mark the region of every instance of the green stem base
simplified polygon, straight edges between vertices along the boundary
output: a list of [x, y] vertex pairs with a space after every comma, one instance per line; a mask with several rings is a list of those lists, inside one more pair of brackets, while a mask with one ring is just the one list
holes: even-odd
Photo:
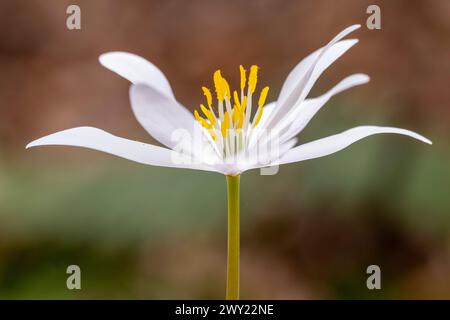
[[236, 176], [226, 176], [227, 180], [228, 210], [228, 241], [227, 245], [228, 249], [227, 256], [227, 277], [226, 300], [239, 300], [239, 255], [240, 233], [239, 201], [240, 175]]

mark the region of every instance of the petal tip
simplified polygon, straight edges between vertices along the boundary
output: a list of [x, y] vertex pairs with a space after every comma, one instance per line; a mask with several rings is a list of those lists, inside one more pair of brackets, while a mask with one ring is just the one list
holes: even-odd
[[33, 141], [29, 143], [25, 146], [25, 149], [28, 149], [33, 147], [37, 145], [35, 142], [37, 141]]
[[357, 38], [353, 38], [349, 39], [345, 39], [340, 41], [343, 43], [347, 43], [351, 46], [349, 47], [352, 47], [357, 44], [358, 44], [360, 40]]
[[433, 144], [431, 140], [427, 138], [422, 135], [412, 131], [407, 130], [408, 133], [406, 134], [424, 143], [431, 145]]
[[369, 75], [365, 74], [361, 74], [362, 83], [366, 83], [370, 82], [371, 79]]
[[415, 132], [413, 132], [411, 131], [412, 134], [410, 135], [414, 138], [415, 138], [420, 141], [427, 144], [431, 145], [433, 144], [431, 140], [422, 135]]
[[357, 73], [350, 76], [348, 77], [355, 77], [353, 78], [357, 80], [357, 83], [362, 84], [368, 83], [371, 79], [370, 76], [364, 73]]
[[103, 53], [99, 55], [98, 59], [101, 65], [105, 66], [108, 62], [109, 58], [117, 52], [105, 52], [107, 53]]
[[352, 24], [354, 25], [350, 25], [348, 28], [348, 29], [353, 31], [358, 29], [361, 28], [361, 24]]
[[114, 61], [112, 60], [117, 57], [129, 55], [131, 55], [131, 54], [126, 52], [120, 51], [109, 51], [111, 52], [106, 52], [99, 55], [98, 59], [101, 65], [105, 66], [105, 67], [109, 68], [110, 63]]
[[101, 64], [105, 63], [104, 62], [107, 58], [110, 53], [111, 52], [105, 52], [107, 53], [103, 53], [98, 56], [98, 59]]
[[361, 28], [361, 24], [354, 24], [352, 25], [351, 25], [345, 29], [344, 30], [345, 34], [346, 32], [347, 34], [352, 32], [360, 28]]

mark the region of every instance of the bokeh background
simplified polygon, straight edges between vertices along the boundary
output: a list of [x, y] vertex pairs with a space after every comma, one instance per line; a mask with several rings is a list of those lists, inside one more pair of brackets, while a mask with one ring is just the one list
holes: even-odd
[[[128, 101], [128, 82], [100, 66], [97, 59], [100, 53], [116, 50], [129, 51], [146, 57], [162, 69], [168, 77], [179, 101], [192, 108], [202, 100], [200, 85], [211, 84], [212, 72], [218, 68], [236, 85], [239, 64], [261, 66], [260, 80], [271, 87], [269, 100], [275, 99], [288, 72], [301, 58], [327, 42], [343, 28], [354, 23], [366, 24], [368, 4], [381, 6], [382, 30], [361, 29], [353, 34], [362, 40], [324, 74], [311, 93], [318, 96], [351, 72], [366, 72], [372, 77], [369, 84], [335, 96], [299, 137], [304, 143], [361, 124], [390, 125], [414, 129], [434, 141], [431, 147], [404, 137], [383, 135], [366, 139], [337, 154], [316, 160], [283, 166], [276, 176], [260, 176], [258, 170], [242, 176], [242, 223], [241, 284], [242, 298], [269, 299], [363, 299], [450, 298], [450, 109], [450, 2], [445, 0], [413, 1], [402, 0], [388, 1], [283, 1], [261, 0], [235, 1], [112, 1], [1, 0], [0, 5], [0, 298], [81, 298], [137, 298], [142, 299], [205, 298], [220, 299], [224, 297], [226, 269], [226, 180], [217, 174], [185, 170], [148, 167], [94, 151], [64, 147], [48, 147], [24, 150], [25, 143], [52, 132], [81, 125], [93, 125], [120, 136], [154, 143], [133, 117]], [[366, 268], [373, 263], [382, 267], [382, 289], [371, 291], [366, 288]], [[75, 3], [81, 7], [82, 30], [66, 30], [66, 6]], [[75, 263], [82, 269], [82, 289], [71, 291], [66, 288], [66, 268]]]

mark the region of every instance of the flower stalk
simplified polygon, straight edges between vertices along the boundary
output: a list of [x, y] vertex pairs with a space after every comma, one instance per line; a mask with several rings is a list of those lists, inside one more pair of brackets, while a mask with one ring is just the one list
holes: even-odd
[[239, 197], [240, 175], [235, 176], [226, 176], [227, 180], [228, 211], [228, 227], [227, 260], [227, 277], [226, 300], [239, 300], [239, 257], [240, 233]]

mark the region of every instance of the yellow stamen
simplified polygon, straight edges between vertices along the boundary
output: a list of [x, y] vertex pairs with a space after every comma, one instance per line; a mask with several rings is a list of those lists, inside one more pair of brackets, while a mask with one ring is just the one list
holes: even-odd
[[258, 102], [258, 106], [261, 107], [264, 105], [266, 100], [269, 89], [269, 87], [267, 86], [263, 88], [260, 94], [259, 100]]
[[242, 111], [239, 115], [239, 117], [237, 121], [236, 127], [238, 130], [239, 133], [241, 131], [238, 129], [241, 129], [243, 125], [244, 118], [244, 114]]
[[240, 84], [241, 90], [244, 90], [246, 82], [246, 70], [241, 64], [240, 67]]
[[206, 87], [203, 86], [202, 89], [204, 95], [205, 95], [207, 102], [208, 107], [211, 107], [212, 105], [212, 96], [210, 90]]
[[234, 101], [236, 105], [239, 108], [237, 109], [242, 109], [241, 106], [238, 95], [237, 91], [234, 91], [233, 94]]
[[240, 123], [242, 127], [242, 124], [244, 116], [244, 110], [243, 110], [236, 104], [233, 109], [232, 116], [232, 120], [233, 124], [237, 129], [239, 126]]
[[202, 117], [200, 116], [197, 110], [194, 110], [194, 114], [195, 118], [198, 122], [201, 122]]
[[247, 96], [244, 96], [241, 106], [242, 113], [243, 112], [245, 112], [247, 105]]
[[237, 122], [238, 121], [236, 121], [239, 116], [239, 111], [236, 105], [232, 110], [232, 120], [233, 124]]
[[229, 129], [229, 117], [228, 112], [225, 112], [224, 117], [224, 119], [221, 125], [221, 132], [223, 137], [226, 138], [227, 134], [227, 130]]
[[253, 127], [256, 127], [260, 121], [263, 113], [263, 108], [261, 105], [258, 109], [257, 113], [256, 118], [253, 122]]
[[200, 107], [202, 111], [208, 119], [209, 120], [211, 125], [214, 125], [216, 121], [216, 119], [215, 117], [210, 110], [209, 110], [202, 104], [201, 103]]
[[[239, 66], [240, 76], [240, 94], [238, 90], [231, 92], [229, 84], [226, 79], [222, 76], [220, 69], [215, 71], [213, 77], [215, 93], [218, 101], [218, 110], [219, 114], [217, 117], [213, 109], [213, 98], [212, 91], [205, 86], [200, 87], [206, 99], [206, 103], [200, 105], [200, 109], [194, 111], [194, 115], [197, 122], [208, 131], [208, 134], [212, 140], [216, 141], [221, 152], [225, 154], [234, 152], [235, 147], [239, 149], [243, 148], [242, 141], [245, 141], [246, 136], [241, 136], [243, 128], [247, 129], [250, 126], [256, 127], [260, 122], [262, 118], [264, 105], [268, 95], [269, 88], [265, 87], [261, 90], [257, 104], [258, 108], [252, 122], [251, 120], [252, 114], [252, 96], [256, 91], [258, 72], [258, 66], [252, 65], [248, 71], [241, 65]], [[218, 138], [221, 141], [219, 146]], [[244, 91], [247, 86], [247, 92]]]
[[208, 130], [211, 136], [211, 137], [213, 140], [214, 142], [217, 138], [216, 134], [214, 130], [214, 128], [213, 130], [212, 128]]
[[194, 115], [196, 119], [201, 125], [203, 127], [207, 129], [211, 129], [212, 127], [212, 125], [205, 120], [205, 119], [200, 116], [197, 110], [194, 110]]
[[222, 83], [224, 94], [224, 98], [227, 99], [231, 99], [230, 88], [230, 87], [226, 79], [222, 77]]
[[214, 74], [213, 79], [216, 93], [218, 102], [222, 102], [224, 99], [224, 94], [223, 83], [220, 69], [214, 72]]
[[250, 69], [250, 73], [248, 83], [249, 89], [251, 94], [253, 94], [255, 91], [257, 82], [257, 78], [258, 68], [256, 65], [252, 65]]

